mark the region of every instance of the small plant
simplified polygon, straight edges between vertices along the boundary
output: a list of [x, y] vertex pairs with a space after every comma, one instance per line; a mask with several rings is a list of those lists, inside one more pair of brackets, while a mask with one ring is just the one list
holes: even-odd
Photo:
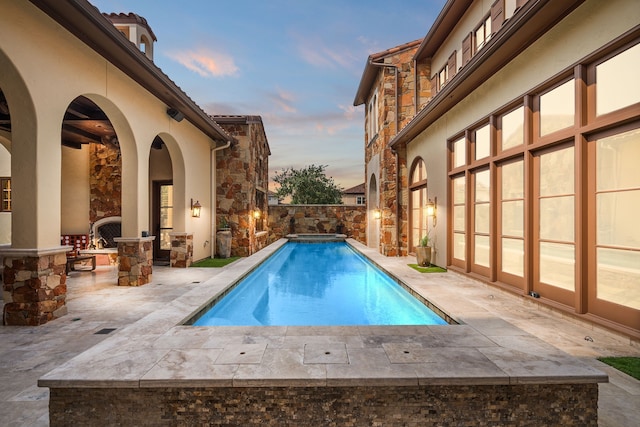
[[426, 235], [419, 239], [419, 246], [422, 247], [427, 247], [429, 246], [430, 238], [429, 234]]
[[225, 217], [221, 216], [219, 222], [219, 229], [228, 229], [229, 227], [229, 225], [227, 220]]

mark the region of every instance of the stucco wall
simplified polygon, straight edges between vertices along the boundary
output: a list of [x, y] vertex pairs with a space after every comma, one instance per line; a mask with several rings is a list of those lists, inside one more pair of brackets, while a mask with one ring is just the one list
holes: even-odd
[[[204, 258], [210, 254], [210, 246], [205, 242], [212, 241], [211, 154], [211, 140], [187, 120], [178, 123], [166, 114], [167, 106], [78, 39], [56, 24], [30, 2], [3, 2], [0, 20], [0, 85], [7, 98], [12, 119], [12, 126], [14, 203], [13, 248], [42, 248], [58, 246], [61, 232], [84, 231], [89, 229], [88, 199], [83, 190], [78, 191], [80, 180], [73, 186], [66, 186], [76, 175], [74, 168], [84, 169], [88, 165], [80, 153], [66, 154], [60, 143], [61, 121], [68, 106], [77, 96], [85, 96], [97, 104], [106, 114], [116, 131], [121, 150], [122, 164], [122, 224], [124, 237], [139, 237], [141, 230], [149, 230], [149, 156], [151, 143], [157, 135], [162, 135], [171, 156], [175, 194], [174, 203], [174, 230], [194, 233], [194, 259]], [[200, 218], [192, 218], [189, 209], [189, 198], [198, 199], [203, 207]], [[35, 192], [34, 187], [48, 190]]]
[[[425, 160], [428, 177], [428, 190], [429, 198], [438, 197], [438, 223], [435, 229], [436, 265], [445, 265], [447, 249], [446, 224], [448, 200], [447, 195], [447, 140], [496, 110], [511, 102], [586, 56], [603, 45], [637, 25], [639, 16], [624, 12], [633, 9], [629, 4], [635, 4], [633, 0], [616, 0], [609, 2], [592, 0], [584, 3], [563, 21], [561, 26], [557, 26], [542, 37], [443, 116], [409, 143], [407, 147], [407, 161], [409, 165], [419, 155]], [[609, 24], [615, 22], [615, 27]]]

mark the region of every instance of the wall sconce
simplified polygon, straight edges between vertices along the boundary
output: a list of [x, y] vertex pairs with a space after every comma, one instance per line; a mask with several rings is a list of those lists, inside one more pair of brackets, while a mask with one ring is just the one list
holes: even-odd
[[426, 204], [426, 214], [428, 217], [432, 217], [433, 226], [435, 227], [436, 226], [437, 214], [437, 197], [434, 197], [434, 201], [433, 202], [430, 198], [429, 200]]
[[260, 219], [261, 217], [261, 211], [259, 210], [255, 210], [253, 213], [254, 218], [256, 219]]
[[380, 219], [381, 217], [381, 210], [379, 209], [374, 209], [373, 211], [373, 215], [374, 219]]
[[191, 203], [192, 217], [197, 218], [201, 217], [200, 216], [201, 208], [201, 203], [200, 205], [199, 201], [193, 202], [193, 199], [191, 199]]

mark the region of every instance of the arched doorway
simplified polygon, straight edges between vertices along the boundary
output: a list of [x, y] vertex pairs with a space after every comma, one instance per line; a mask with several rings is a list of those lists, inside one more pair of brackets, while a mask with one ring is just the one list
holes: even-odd
[[372, 174], [369, 181], [367, 198], [368, 210], [368, 226], [367, 237], [368, 247], [379, 249], [380, 237], [380, 220], [381, 222], [380, 213], [377, 181], [375, 174]]
[[414, 253], [414, 249], [418, 244], [420, 238], [429, 232], [428, 227], [426, 208], [428, 202], [427, 195], [427, 173], [425, 163], [422, 158], [418, 157], [413, 162], [410, 172], [410, 180], [409, 187], [410, 195], [409, 200], [410, 218], [409, 251]]
[[170, 234], [174, 231], [174, 190], [172, 160], [166, 144], [160, 136], [156, 136], [152, 142], [149, 157], [149, 181], [151, 185], [150, 191], [151, 199], [150, 204], [151, 210], [150, 221], [151, 227], [150, 232], [156, 237], [154, 241], [154, 264], [169, 265], [170, 260], [171, 240]]

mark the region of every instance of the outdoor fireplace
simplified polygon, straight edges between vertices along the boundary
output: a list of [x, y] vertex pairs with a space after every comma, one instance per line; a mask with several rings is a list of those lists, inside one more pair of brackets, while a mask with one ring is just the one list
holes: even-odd
[[92, 226], [92, 247], [97, 249], [110, 248], [117, 248], [117, 244], [114, 239], [122, 236], [121, 229], [121, 216], [112, 216], [110, 217], [106, 217], [96, 221]]

